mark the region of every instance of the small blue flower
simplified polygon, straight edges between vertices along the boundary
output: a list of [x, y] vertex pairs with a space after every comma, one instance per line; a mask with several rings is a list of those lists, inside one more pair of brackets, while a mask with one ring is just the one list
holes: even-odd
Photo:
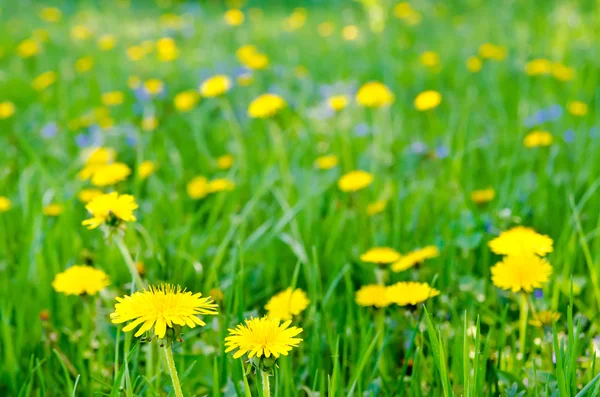
[[445, 145], [441, 145], [435, 148], [435, 154], [437, 158], [442, 159], [443, 159], [449, 156], [449, 150]]
[[354, 130], [354, 134], [357, 136], [362, 137], [366, 136], [369, 132], [369, 126], [365, 123], [361, 123], [357, 125]]
[[427, 152], [428, 149], [426, 144], [422, 142], [418, 141], [414, 142], [413, 142], [410, 147], [412, 152], [415, 154], [421, 155]]
[[83, 134], [79, 134], [75, 137], [75, 141], [77, 145], [77, 146], [81, 148], [86, 147], [90, 145], [91, 141], [90, 137], [86, 134], [81, 133]]
[[541, 289], [535, 289], [534, 292], [534, 298], [539, 299], [543, 299], [544, 295], [543, 290]]
[[565, 131], [563, 135], [563, 140], [567, 143], [572, 143], [575, 139], [575, 133], [573, 129], [569, 129]]
[[41, 136], [44, 138], [49, 139], [54, 137], [58, 132], [58, 126], [56, 122], [50, 122], [43, 126], [40, 132]]

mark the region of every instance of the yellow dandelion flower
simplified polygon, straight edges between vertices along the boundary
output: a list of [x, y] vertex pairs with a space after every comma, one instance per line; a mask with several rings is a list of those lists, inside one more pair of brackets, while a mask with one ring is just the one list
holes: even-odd
[[12, 204], [11, 200], [4, 196], [0, 196], [0, 213], [5, 212], [11, 209], [12, 205]]
[[235, 183], [227, 179], [223, 178], [219, 178], [212, 180], [208, 183], [207, 188], [208, 193], [214, 193], [226, 191], [231, 191], [235, 189]]
[[355, 192], [363, 189], [369, 186], [374, 181], [374, 176], [370, 173], [365, 171], [359, 170], [354, 170], [356, 171], [351, 171], [341, 176], [338, 181], [338, 186], [341, 191], [346, 192]]
[[372, 216], [383, 212], [387, 206], [387, 200], [378, 200], [373, 202], [372, 202], [367, 205], [366, 211], [368, 215]]
[[269, 64], [269, 60], [267, 56], [259, 51], [254, 45], [245, 45], [236, 50], [236, 56], [240, 62], [246, 67], [253, 70], [258, 70], [265, 69]]
[[229, 76], [225, 75], [215, 75], [205, 80], [201, 85], [199, 90], [201, 95], [207, 98], [212, 97], [216, 97], [222, 95], [230, 90], [232, 85], [232, 82]]
[[155, 96], [159, 94], [163, 91], [164, 87], [164, 83], [159, 79], [150, 79], [144, 82], [144, 88], [146, 92], [152, 96]]
[[435, 246], [427, 246], [423, 248], [415, 250], [403, 256], [398, 260], [394, 262], [391, 266], [392, 271], [397, 272], [404, 271], [415, 266], [416, 265], [424, 262], [425, 260], [435, 258], [439, 256], [439, 249]]
[[64, 206], [60, 204], [56, 203], [52, 203], [47, 205], [43, 208], [43, 214], [47, 216], [56, 217], [60, 215], [64, 210]]
[[490, 43], [483, 43], [479, 48], [479, 54], [482, 58], [487, 59], [495, 60], [496, 61], [500, 61], [506, 58], [507, 52], [506, 48], [502, 46], [497, 45]]
[[101, 99], [104, 106], [116, 106], [120, 105], [124, 102], [125, 96], [123, 92], [119, 91], [114, 91], [110, 92], [107, 92], [102, 94], [102, 98]]
[[158, 126], [158, 119], [153, 115], [146, 115], [142, 120], [142, 124], [141, 126], [144, 131], [154, 131]]
[[94, 186], [98, 186], [100, 187], [113, 185], [125, 180], [131, 173], [131, 169], [126, 164], [118, 162], [108, 164], [98, 167], [94, 169], [91, 175], [91, 182]]
[[538, 59], [534, 59], [528, 62], [525, 66], [525, 70], [527, 74], [531, 76], [546, 75], [550, 73], [552, 69], [552, 63], [549, 59], [539, 58]]
[[91, 296], [95, 295], [110, 284], [107, 274], [101, 270], [90, 266], [80, 265], [75, 265], [62, 272], [57, 274], [52, 282], [52, 286], [56, 292], [62, 293], [66, 295], [81, 295], [86, 294]]
[[81, 41], [89, 39], [92, 35], [91, 31], [87, 26], [83, 25], [76, 25], [71, 28], [71, 38], [77, 41]]
[[532, 318], [529, 322], [530, 325], [540, 328], [547, 327], [551, 327], [553, 323], [557, 322], [561, 318], [561, 313], [555, 312], [548, 310], [540, 311], [533, 314]]
[[225, 339], [226, 353], [239, 349], [234, 354], [234, 358], [238, 358], [247, 353], [249, 358], [270, 358], [272, 355], [276, 360], [281, 355], [287, 356], [293, 347], [297, 347], [302, 340], [301, 338], [296, 338], [303, 330], [294, 326], [290, 327], [291, 319], [281, 324], [279, 319], [264, 317], [262, 318], [256, 318], [246, 319], [244, 324], [240, 324], [234, 329], [229, 329], [229, 335]]
[[126, 52], [127, 56], [131, 61], [136, 62], [141, 60], [142, 59], [147, 55], [148, 51], [144, 48], [141, 46], [132, 46], [127, 48]]
[[426, 51], [421, 54], [419, 59], [421, 64], [426, 67], [431, 68], [435, 68], [439, 67], [440, 64], [440, 60], [439, 56], [436, 52], [432, 51]]
[[219, 156], [216, 161], [218, 169], [225, 170], [230, 169], [233, 165], [235, 161], [235, 158], [230, 154]]
[[483, 67], [483, 63], [480, 58], [476, 56], [472, 56], [467, 59], [466, 64], [467, 68], [470, 72], [475, 73], [479, 72], [482, 68]]
[[55, 7], [45, 7], [40, 11], [39, 15], [41, 19], [47, 22], [54, 23], [58, 22], [61, 20], [62, 16], [62, 11], [59, 9]]
[[501, 262], [499, 262], [491, 268], [492, 282], [499, 288], [516, 292], [523, 291], [529, 293], [535, 289], [540, 288], [546, 283], [550, 281], [550, 277], [552, 273], [552, 268], [546, 259], [530, 254], [531, 255], [515, 256], [511, 255], [505, 256]]
[[439, 295], [440, 291], [431, 287], [428, 283], [412, 282], [399, 282], [386, 288], [386, 296], [389, 301], [400, 306], [416, 305], [420, 303], [424, 302], [428, 299]]
[[137, 171], [140, 179], [143, 180], [147, 178], [155, 172], [156, 168], [156, 166], [154, 162], [147, 160], [140, 163], [140, 164]]
[[544, 256], [553, 251], [553, 241], [550, 237], [537, 233], [534, 229], [521, 226], [517, 226], [509, 230], [502, 232], [499, 236], [491, 240], [488, 245], [493, 252], [499, 255], [506, 255], [525, 256], [534, 254]]
[[429, 110], [434, 109], [440, 104], [442, 100], [442, 95], [438, 92], [433, 90], [429, 90], [419, 93], [414, 101], [414, 105], [417, 110], [421, 111], [425, 111]]
[[16, 111], [16, 109], [15, 105], [11, 102], [7, 101], [2, 101], [4, 102], [0, 102], [0, 120], [7, 119], [13, 116]]
[[346, 25], [342, 30], [342, 36], [344, 40], [349, 41], [353, 41], [357, 39], [359, 35], [359, 30], [357, 26], [353, 25]]
[[573, 68], [557, 63], [553, 63], [551, 73], [557, 80], [564, 81], [570, 81], [575, 78], [576, 72]]
[[335, 111], [338, 112], [344, 109], [348, 106], [349, 100], [349, 98], [345, 95], [334, 95], [336, 96], [332, 96], [327, 99], [328, 106]]
[[470, 197], [472, 201], [476, 204], [483, 204], [487, 203], [491, 201], [495, 198], [495, 190], [492, 188], [488, 188], [486, 189], [476, 190], [472, 192], [471, 191]]
[[393, 12], [395, 17], [404, 21], [411, 25], [417, 25], [421, 20], [421, 16], [419, 12], [413, 9], [409, 2], [400, 2], [394, 6]]
[[533, 131], [526, 135], [523, 141], [523, 145], [528, 148], [545, 147], [551, 146], [553, 142], [553, 138], [552, 134], [546, 131]]
[[355, 300], [358, 305], [368, 307], [373, 306], [379, 308], [381, 308], [389, 306], [391, 302], [388, 298], [387, 291], [386, 287], [384, 285], [376, 284], [362, 286], [356, 293], [355, 296]]
[[90, 202], [95, 198], [99, 196], [104, 194], [102, 190], [93, 188], [88, 188], [90, 189], [82, 189], [78, 194], [78, 198], [81, 202], [85, 203], [89, 203]]
[[156, 55], [158, 60], [162, 62], [171, 62], [179, 58], [180, 52], [176, 44], [175, 40], [169, 37], [165, 37], [158, 40], [156, 44]]
[[133, 211], [139, 207], [132, 195], [120, 195], [116, 192], [112, 192], [107, 194], [103, 194], [94, 198], [87, 204], [85, 208], [93, 217], [83, 221], [82, 225], [87, 226], [89, 230], [96, 228], [103, 224], [110, 226], [118, 226], [123, 222], [131, 222], [136, 221], [136, 217], [133, 215]]
[[272, 117], [287, 106], [286, 101], [279, 95], [270, 93], [266, 93], [261, 95], [255, 99], [251, 102], [248, 108], [248, 113], [249, 117], [254, 118], [259, 118], [264, 119]]
[[401, 259], [402, 255], [394, 249], [389, 247], [375, 247], [371, 248], [364, 253], [360, 255], [361, 261], [369, 263], [382, 264], [389, 264], [397, 261]]
[[241, 10], [237, 9], [230, 9], [225, 12], [224, 17], [225, 23], [230, 26], [237, 26], [241, 25], [244, 21], [245, 17], [243, 12]]
[[193, 199], [200, 199], [205, 197], [209, 194], [208, 187], [208, 181], [206, 177], [202, 176], [198, 176], [189, 181], [186, 188], [188, 196]]
[[89, 57], [82, 57], [77, 60], [75, 64], [75, 71], [81, 74], [89, 71], [93, 68], [94, 64], [94, 62], [93, 58]]
[[17, 48], [17, 52], [20, 57], [25, 59], [32, 57], [36, 55], [40, 52], [40, 46], [35, 40], [31, 39], [26, 39], [21, 42]]
[[570, 102], [569, 102], [567, 107], [568, 111], [571, 115], [578, 116], [585, 116], [588, 112], [588, 106], [586, 103], [579, 101], [572, 101]]
[[179, 92], [174, 98], [174, 107], [180, 112], [187, 112], [193, 109], [197, 103], [199, 99], [199, 95], [195, 91], [189, 90], [190, 91]]
[[339, 160], [338, 156], [334, 155], [324, 155], [326, 156], [321, 156], [316, 159], [314, 164], [316, 168], [323, 170], [326, 170], [331, 169], [335, 167], [339, 164]]
[[153, 328], [154, 334], [160, 339], [165, 338], [168, 329], [177, 333], [176, 326], [193, 328], [197, 325], [206, 326], [205, 322], [200, 319], [198, 315], [217, 315], [217, 306], [210, 297], [202, 297], [201, 293], [192, 294], [192, 292], [182, 290], [181, 287], [168, 284], [162, 284], [158, 286], [150, 286], [148, 290], [139, 291], [134, 293], [130, 296], [126, 295], [122, 298], [116, 297], [115, 311], [109, 315], [113, 323], [117, 324], [132, 321], [123, 328], [123, 332], [129, 332], [142, 325], [135, 334], [136, 338]]
[[115, 36], [111, 34], [105, 34], [101, 36], [100, 36], [97, 41], [98, 48], [103, 51], [108, 51], [113, 49], [116, 45], [116, 41], [117, 41]]
[[370, 108], [377, 108], [391, 105], [394, 101], [394, 94], [389, 89], [389, 88], [380, 82], [372, 81], [362, 85], [357, 92], [356, 97], [356, 101], [361, 105]]
[[290, 287], [272, 297], [264, 307], [268, 311], [267, 316], [271, 318], [277, 318], [281, 320], [291, 320], [295, 316], [299, 315], [303, 311], [304, 311], [310, 302], [305, 293], [302, 289], [296, 289], [294, 290]]
[[44, 90], [56, 82], [57, 78], [57, 73], [53, 71], [49, 71], [39, 75], [32, 81], [32, 85], [35, 90], [40, 91]]

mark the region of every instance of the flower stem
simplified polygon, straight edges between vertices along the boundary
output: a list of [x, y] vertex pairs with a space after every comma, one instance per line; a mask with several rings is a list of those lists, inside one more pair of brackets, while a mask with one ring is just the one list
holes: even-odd
[[[134, 280], [135, 284], [137, 284], [138, 290], [146, 287], [145, 283], [142, 279], [137, 270], [137, 268], [127, 247], [124, 242], [123, 237], [119, 235], [114, 235], [113, 239], [120, 251], [131, 274]], [[135, 291], [135, 285], [133, 289]]]
[[270, 397], [271, 395], [270, 390], [269, 375], [267, 371], [262, 370], [261, 372], [261, 376], [262, 386], [263, 397]]
[[172, 381], [175, 394], [178, 397], [183, 397], [183, 395], [175, 364], [171, 347], [172, 346], [168, 345], [164, 347], [167, 364]]
[[520, 323], [519, 338], [519, 342], [520, 352], [522, 356], [522, 360], [525, 361], [526, 339], [527, 324], [528, 310], [529, 310], [528, 303], [527, 295], [524, 293], [520, 293]]

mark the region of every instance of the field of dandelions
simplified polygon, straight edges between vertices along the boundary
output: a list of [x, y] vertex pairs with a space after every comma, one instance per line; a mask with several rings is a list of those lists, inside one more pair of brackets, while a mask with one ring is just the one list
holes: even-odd
[[0, 396], [310, 396], [600, 396], [600, 197], [599, 12], [595, 1], [503, 1], [463, 0], [455, 2], [374, 0], [282, 2], [254, 0], [207, 1], [142, 0], [0, 2]]

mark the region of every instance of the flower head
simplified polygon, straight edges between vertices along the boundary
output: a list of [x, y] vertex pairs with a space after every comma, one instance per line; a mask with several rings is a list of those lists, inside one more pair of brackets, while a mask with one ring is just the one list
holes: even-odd
[[53, 71], [48, 71], [39, 75], [32, 81], [32, 85], [34, 89], [38, 91], [42, 91], [50, 86], [56, 82], [57, 78], [57, 73]]
[[287, 105], [285, 100], [279, 95], [270, 93], [267, 93], [260, 96], [253, 100], [249, 106], [248, 111], [249, 117], [254, 118], [261, 118], [263, 119], [271, 117], [277, 114], [280, 110], [284, 109]]
[[293, 290], [291, 287], [273, 296], [265, 306], [265, 308], [268, 312], [268, 317], [273, 318], [277, 318], [283, 320], [289, 320], [298, 315], [307, 307], [310, 302], [307, 297], [305, 292], [301, 289], [297, 289]]
[[439, 249], [435, 246], [431, 245], [420, 249], [415, 250], [405, 255], [395, 262], [391, 266], [393, 272], [398, 272], [406, 270], [418, 264], [423, 262], [428, 259], [434, 258], [439, 256]]
[[138, 172], [139, 178], [143, 180], [147, 178], [155, 172], [156, 168], [156, 164], [153, 162], [149, 160], [144, 160], [138, 167]]
[[218, 169], [225, 170], [230, 169], [233, 165], [235, 161], [235, 158], [230, 154], [219, 156], [216, 161]]
[[335, 111], [338, 112], [342, 110], [347, 107], [349, 100], [347, 96], [345, 95], [336, 95], [332, 96], [327, 99], [327, 103], [330, 108]]
[[428, 299], [439, 295], [440, 291], [434, 288], [430, 287], [428, 283], [412, 282], [399, 282], [386, 288], [386, 296], [389, 301], [400, 306], [416, 305], [425, 301]]
[[472, 56], [467, 59], [466, 64], [467, 68], [470, 72], [475, 73], [479, 72], [482, 68], [483, 67], [483, 63], [481, 59], [476, 56]]
[[533, 291], [533, 289], [540, 288], [549, 281], [552, 273], [552, 268], [546, 259], [531, 254], [529, 255], [513, 256], [511, 255], [504, 257], [502, 261], [498, 263], [491, 268], [492, 280], [497, 287], [514, 292], [523, 291], [529, 293]]
[[131, 195], [120, 195], [116, 192], [101, 195], [93, 199], [86, 205], [86, 209], [93, 217], [83, 221], [82, 225], [86, 226], [90, 229], [94, 229], [103, 224], [111, 226], [118, 226], [123, 222], [131, 222], [137, 220], [132, 211], [138, 208], [135, 198]]
[[207, 98], [220, 96], [229, 91], [232, 85], [232, 82], [230, 77], [226, 75], [217, 75], [209, 78], [202, 83], [199, 89], [202, 96]]
[[131, 173], [131, 170], [126, 164], [118, 162], [97, 167], [92, 173], [91, 178], [91, 183], [95, 186], [103, 187], [104, 186], [110, 186], [125, 180]]
[[132, 321], [123, 328], [123, 332], [129, 332], [141, 325], [135, 335], [137, 338], [154, 327], [154, 334], [159, 338], [164, 338], [167, 332], [167, 328], [172, 329], [176, 326], [187, 326], [193, 328], [197, 325], [203, 326], [207, 325], [197, 315], [217, 315], [217, 306], [210, 297], [202, 297], [201, 293], [194, 294], [188, 291], [182, 290], [180, 286], [175, 286], [168, 284], [162, 284], [158, 286], [150, 286], [148, 290], [138, 291], [129, 296], [120, 297], [116, 298], [115, 310], [110, 316], [113, 323], [117, 324]]
[[110, 91], [112, 92], [107, 92], [102, 94], [102, 101], [103, 105], [108, 106], [116, 106], [121, 105], [124, 101], [125, 97], [123, 92], [121, 91]]
[[472, 192], [471, 191], [470, 197], [472, 201], [476, 204], [483, 204], [487, 203], [491, 201], [495, 198], [495, 190], [492, 188], [488, 188], [486, 189], [476, 190]]
[[232, 26], [237, 26], [241, 25], [244, 21], [245, 17], [243, 12], [241, 10], [237, 9], [231, 9], [226, 11], [224, 15], [224, 19], [227, 25]]
[[555, 312], [548, 310], [543, 310], [545, 311], [540, 311], [534, 314], [533, 314], [532, 318], [529, 322], [530, 325], [540, 328], [547, 327], [551, 327], [553, 323], [559, 320], [561, 316], [561, 313]]
[[391, 303], [387, 296], [386, 289], [385, 285], [375, 284], [370, 285], [366, 285], [362, 287], [356, 292], [355, 297], [356, 303], [361, 306], [373, 306], [378, 308], [387, 307]]
[[89, 266], [79, 265], [75, 265], [56, 275], [52, 284], [55, 291], [68, 295], [84, 295], [82, 294], [92, 295], [96, 294], [110, 284], [108, 276], [102, 270]]
[[12, 207], [12, 203], [11, 200], [4, 196], [0, 196], [0, 213], [8, 211]]
[[386, 247], [374, 247], [362, 254], [360, 256], [361, 261], [369, 263], [382, 264], [389, 264], [399, 260], [401, 258], [401, 254], [392, 248]]
[[356, 99], [359, 104], [365, 107], [372, 108], [376, 108], [391, 105], [394, 101], [394, 94], [388, 89], [390, 88], [379, 82], [374, 81], [366, 83], [360, 87], [356, 95]]
[[338, 181], [338, 188], [344, 192], [355, 192], [363, 189], [369, 186], [373, 181], [374, 177], [371, 173], [364, 171], [360, 170], [356, 170], [347, 173], [340, 177]]
[[528, 148], [542, 147], [546, 147], [552, 145], [553, 141], [553, 135], [546, 131], [533, 131], [527, 135], [523, 140], [523, 145]]
[[571, 115], [578, 116], [585, 116], [588, 112], [588, 106], [586, 103], [579, 101], [573, 101], [569, 103], [567, 107], [568, 111]]
[[378, 200], [368, 204], [366, 210], [367, 214], [371, 216], [374, 215], [378, 214], [384, 211], [387, 206], [387, 201], [385, 200]]
[[193, 109], [199, 99], [199, 95], [194, 91], [188, 90], [190, 91], [184, 91], [177, 94], [174, 99], [174, 105], [176, 109], [180, 112], [187, 112]]
[[439, 92], [430, 90], [419, 93], [414, 101], [414, 105], [417, 110], [421, 111], [425, 111], [430, 110], [436, 108], [440, 104], [442, 100], [442, 96]]
[[225, 337], [226, 353], [238, 349], [233, 358], [239, 358], [248, 352], [248, 358], [272, 357], [277, 358], [281, 355], [287, 356], [294, 346], [296, 348], [303, 339], [295, 337], [303, 331], [303, 330], [294, 326], [290, 327], [291, 319], [281, 324], [279, 319], [274, 318], [265, 317], [261, 318], [256, 318], [246, 319], [244, 324], [240, 324], [234, 329], [229, 329], [229, 336]]
[[43, 214], [47, 216], [55, 217], [60, 215], [63, 211], [64, 210], [64, 206], [60, 204], [56, 203], [52, 203], [47, 205], [43, 208]]
[[77, 197], [80, 201], [84, 203], [88, 203], [90, 202], [95, 198], [104, 194], [102, 190], [94, 188], [91, 188], [87, 189], [83, 189], [79, 192]]
[[16, 109], [15, 105], [12, 102], [6, 101], [2, 102], [0, 102], [0, 120], [7, 119], [14, 115]]
[[337, 166], [339, 162], [339, 160], [338, 156], [334, 155], [324, 155], [326, 156], [321, 156], [316, 159], [315, 162], [315, 167], [322, 170], [327, 170], [333, 168]]
[[193, 199], [199, 199], [203, 198], [207, 196], [209, 192], [208, 187], [208, 181], [206, 177], [202, 176], [197, 176], [188, 182], [186, 189], [188, 196]]
[[227, 179], [223, 178], [219, 178], [212, 180], [208, 183], [207, 188], [208, 193], [215, 193], [225, 191], [231, 191], [235, 189], [235, 183]]
[[500, 255], [531, 255], [535, 254], [543, 256], [553, 251], [553, 241], [550, 237], [537, 233], [534, 229], [522, 226], [518, 226], [506, 231], [502, 232], [499, 236], [490, 241], [488, 245], [493, 252]]

